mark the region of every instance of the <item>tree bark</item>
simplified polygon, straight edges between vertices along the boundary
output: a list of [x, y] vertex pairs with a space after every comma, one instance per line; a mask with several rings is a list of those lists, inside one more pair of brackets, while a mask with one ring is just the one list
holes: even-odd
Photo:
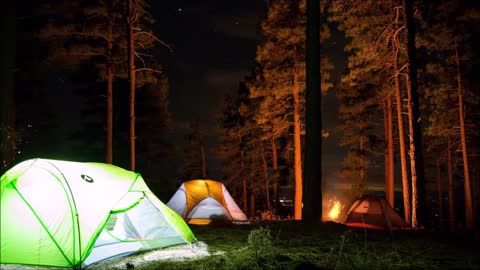
[[113, 23], [109, 20], [108, 31], [109, 35], [109, 39], [107, 42], [107, 61], [106, 68], [107, 90], [107, 96], [106, 94], [107, 102], [106, 129], [106, 155], [105, 162], [112, 165], [113, 159], [113, 81], [114, 77], [113, 66], [113, 57], [112, 53], [113, 45], [111, 41], [113, 34]]
[[365, 164], [366, 162], [364, 139], [363, 135], [361, 135], [359, 141], [359, 152], [360, 156], [359, 167], [359, 173], [358, 188], [357, 197], [361, 197], [363, 194], [365, 188], [366, 168]]
[[322, 125], [321, 102], [321, 87], [320, 58], [320, 0], [307, 0], [306, 52], [306, 98], [305, 121], [306, 125], [305, 146], [305, 161], [303, 191], [303, 200], [305, 205], [303, 210], [304, 220], [311, 222], [318, 222], [322, 221], [322, 191], [321, 187], [322, 181]]
[[409, 185], [407, 171], [406, 155], [404, 137], [403, 119], [402, 110], [402, 99], [400, 91], [400, 86], [398, 64], [398, 48], [395, 43], [394, 48], [393, 64], [396, 98], [396, 104], [399, 140], [400, 158], [401, 164], [402, 186], [403, 192], [404, 214], [404, 218], [407, 223], [411, 223], [410, 201], [409, 194]]
[[[255, 189], [254, 185], [255, 183], [252, 175], [251, 174], [249, 178], [250, 180], [250, 192], [249, 196], [250, 202], [249, 201], [250, 213], [250, 218], [254, 219], [255, 217], [256, 208], [255, 203]], [[255, 160], [254, 155], [252, 152], [250, 159], [252, 163]], [[250, 165], [253, 166], [253, 164]]]
[[388, 122], [388, 110], [387, 99], [382, 102], [383, 109], [384, 131], [384, 142], [385, 140], [384, 149], [384, 176], [385, 186], [384, 190], [385, 196], [386, 201], [390, 204], [389, 191], [390, 189], [389, 184], [390, 186], [389, 163], [389, 146], [388, 127], [389, 129]]
[[245, 168], [244, 153], [242, 149], [240, 152], [241, 163], [242, 177], [242, 190], [243, 208], [243, 212], [246, 213], [247, 213], [247, 181], [245, 173]]
[[295, 183], [294, 210], [294, 220], [301, 220], [302, 218], [302, 177], [302, 171], [301, 148], [301, 130], [300, 113], [299, 82], [298, 75], [298, 71], [296, 67], [297, 63], [297, 50], [295, 46], [294, 51], [294, 57], [293, 64], [294, 62], [293, 87], [293, 112], [294, 120], [293, 124], [294, 128], [294, 161]]
[[455, 231], [455, 217], [454, 200], [454, 196], [453, 177], [452, 168], [451, 147], [451, 139], [452, 138], [448, 137], [447, 159], [448, 181], [448, 188], [449, 210], [449, 219], [450, 231], [453, 232]]
[[388, 111], [387, 115], [388, 121], [388, 163], [389, 175], [388, 179], [389, 179], [388, 202], [393, 209], [395, 205], [395, 187], [394, 182], [395, 184], [394, 167], [394, 153], [393, 130], [393, 113], [392, 98], [390, 93], [387, 98], [387, 105]]
[[268, 169], [266, 160], [263, 145], [261, 151], [261, 156], [262, 160], [263, 168], [265, 183], [265, 191], [266, 205], [266, 209], [270, 210], [271, 208], [270, 199], [269, 182], [268, 173]]
[[130, 123], [129, 137], [130, 145], [130, 170], [135, 172], [135, 87], [135, 78], [134, 46], [133, 26], [136, 19], [136, 14], [134, 5], [133, 0], [127, 0], [127, 11], [126, 13], [128, 41], [127, 42], [127, 47], [129, 79], [130, 94], [129, 98], [130, 106], [130, 113], [129, 117]]
[[460, 63], [457, 40], [455, 38], [455, 54], [457, 74], [457, 91], [458, 95], [459, 117], [461, 136], [462, 156], [463, 160], [464, 174], [464, 183], [465, 205], [465, 211], [466, 227], [471, 230], [474, 229], [475, 225], [472, 196], [470, 176], [466, 140], [466, 135], [464, 119], [463, 90]]
[[412, 191], [412, 223], [413, 228], [425, 225], [425, 213], [426, 201], [424, 171], [424, 164], [422, 148], [421, 120], [419, 106], [419, 101], [417, 77], [416, 56], [415, 33], [413, 14], [413, 0], [403, 0], [403, 8], [406, 30], [407, 64], [408, 71], [407, 82], [408, 107], [410, 138], [410, 151]]
[[274, 178], [273, 188], [274, 206], [275, 210], [277, 210], [279, 205], [279, 197], [278, 168], [278, 156], [276, 146], [275, 139], [272, 139], [271, 145], [272, 149], [272, 166]]
[[443, 221], [443, 201], [442, 196], [441, 179], [440, 160], [441, 159], [437, 159], [436, 170], [437, 176], [436, 180], [437, 188], [437, 197], [439, 208], [439, 225], [440, 231], [443, 231], [444, 230]]

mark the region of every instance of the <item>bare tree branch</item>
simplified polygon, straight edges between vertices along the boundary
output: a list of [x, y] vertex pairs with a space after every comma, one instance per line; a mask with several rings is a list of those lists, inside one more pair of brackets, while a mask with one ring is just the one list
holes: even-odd
[[169, 52], [173, 52], [173, 50], [170, 45], [169, 45], [163, 41], [158, 38], [154, 35], [153, 34], [146, 31], [142, 31], [134, 33], [134, 36], [139, 34], [143, 34], [148, 36], [152, 38], [166, 47], [171, 51]]
[[135, 69], [135, 72], [140, 71], [148, 71], [156, 73], [162, 73], [162, 71], [149, 68], [145, 68], [147, 67], [143, 68]]

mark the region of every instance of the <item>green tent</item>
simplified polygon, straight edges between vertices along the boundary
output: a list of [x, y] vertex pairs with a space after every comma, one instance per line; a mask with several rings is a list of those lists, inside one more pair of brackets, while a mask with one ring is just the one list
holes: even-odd
[[140, 175], [109, 164], [97, 163], [85, 163], [40, 159], [23, 161], [5, 173], [0, 179], [0, 264], [23, 264], [68, 267], [85, 266], [108, 258], [128, 254], [142, 250], [147, 250], [195, 241], [195, 237], [183, 219], [159, 200], [149, 189]]

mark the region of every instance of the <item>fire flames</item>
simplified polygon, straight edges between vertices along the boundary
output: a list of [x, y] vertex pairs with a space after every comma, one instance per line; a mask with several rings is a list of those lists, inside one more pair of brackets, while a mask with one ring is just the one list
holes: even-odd
[[336, 220], [338, 218], [342, 208], [342, 204], [337, 200], [335, 200], [331, 209], [329, 213], [329, 218], [332, 220]]

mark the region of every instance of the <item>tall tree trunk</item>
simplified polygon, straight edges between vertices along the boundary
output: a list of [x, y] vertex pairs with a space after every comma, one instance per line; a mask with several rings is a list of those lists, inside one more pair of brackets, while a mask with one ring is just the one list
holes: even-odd
[[266, 207], [269, 211], [271, 208], [270, 199], [269, 182], [268, 173], [268, 169], [266, 160], [263, 145], [261, 151], [261, 156], [262, 160], [263, 168], [265, 183], [265, 193], [266, 203]]
[[243, 212], [246, 213], [247, 213], [247, 181], [245, 173], [246, 168], [245, 167], [244, 152], [242, 149], [240, 152], [241, 163], [242, 177], [242, 190], [243, 208]]
[[406, 154], [404, 138], [403, 118], [402, 111], [402, 99], [400, 91], [400, 86], [398, 64], [398, 48], [395, 43], [394, 48], [393, 64], [396, 98], [396, 103], [397, 117], [399, 138], [400, 158], [401, 164], [402, 186], [403, 192], [404, 214], [404, 218], [407, 223], [411, 222], [410, 202], [409, 193], [409, 185], [407, 171]]
[[322, 191], [321, 187], [322, 179], [322, 129], [321, 96], [320, 49], [320, 1], [316, 0], [307, 0], [306, 52], [306, 109], [305, 118], [306, 128], [305, 143], [306, 147], [305, 152], [305, 164], [304, 175], [305, 181], [303, 185], [303, 200], [305, 205], [303, 210], [304, 220], [311, 222], [318, 222], [322, 220]]
[[294, 120], [293, 124], [294, 128], [294, 160], [295, 182], [294, 212], [294, 220], [302, 220], [302, 172], [301, 147], [301, 133], [300, 110], [300, 103], [299, 92], [300, 88], [299, 84], [298, 71], [296, 67], [298, 61], [297, 58], [297, 50], [295, 46], [294, 51], [294, 58], [293, 63], [294, 63], [293, 86], [293, 112]]
[[3, 2], [3, 7], [0, 11], [0, 32], [3, 37], [9, 37], [2, 40], [2, 48], [0, 51], [0, 87], [1, 91], [0, 98], [0, 176], [10, 167], [14, 159], [14, 145], [16, 144], [15, 133], [15, 111], [14, 88], [15, 54], [16, 56], [16, 1], [10, 0]]
[[[359, 141], [359, 151], [360, 155], [359, 166], [359, 171], [358, 190], [357, 197], [361, 197], [363, 194], [365, 188], [366, 170], [366, 165], [365, 167], [366, 161], [364, 139], [363, 135], [361, 135]], [[363, 127], [362, 129], [362, 134], [363, 132]]]
[[387, 98], [387, 105], [388, 111], [387, 115], [388, 123], [388, 165], [389, 173], [388, 171], [389, 176], [388, 178], [389, 180], [388, 201], [393, 209], [395, 205], [395, 187], [394, 182], [395, 184], [394, 167], [394, 153], [393, 130], [393, 113], [392, 98], [390, 93]]
[[419, 101], [417, 77], [415, 34], [415, 29], [413, 15], [413, 0], [403, 0], [403, 8], [406, 28], [407, 66], [408, 69], [407, 84], [408, 108], [410, 137], [410, 151], [412, 190], [412, 226], [417, 227], [425, 225], [425, 213], [426, 201], [424, 171], [424, 164], [422, 146], [421, 121], [419, 106]]
[[113, 68], [113, 57], [112, 53], [113, 45], [111, 41], [113, 34], [113, 22], [109, 21], [108, 29], [109, 37], [107, 44], [107, 63], [106, 68], [107, 90], [107, 104], [106, 127], [106, 153], [105, 162], [111, 164], [112, 164], [113, 160], [113, 79], [114, 75]]
[[134, 43], [133, 26], [136, 19], [136, 13], [134, 5], [134, 0], [127, 0], [127, 14], [126, 12], [128, 39], [127, 44], [128, 66], [129, 76], [130, 95], [129, 99], [130, 105], [130, 116], [129, 114], [130, 124], [129, 138], [130, 142], [130, 167], [131, 171], [135, 171], [135, 87], [136, 84], [135, 79], [135, 72], [134, 49]]
[[436, 170], [437, 176], [436, 174], [437, 194], [437, 198], [439, 206], [439, 227], [442, 232], [444, 227], [443, 224], [443, 201], [442, 197], [441, 180], [440, 161], [440, 159], [437, 159]]
[[278, 168], [278, 156], [276, 146], [275, 139], [272, 139], [271, 143], [272, 151], [272, 166], [274, 178], [273, 188], [274, 206], [275, 210], [277, 210], [279, 205], [279, 197]]
[[[249, 196], [250, 202], [249, 200], [250, 214], [250, 218], [254, 219], [255, 217], [256, 206], [255, 205], [255, 189], [254, 185], [255, 183], [252, 175], [250, 174], [249, 178], [250, 182], [249, 184], [250, 186], [250, 192]], [[249, 166], [253, 167], [254, 165], [253, 163], [255, 159], [253, 152], [250, 157], [251, 165]]]
[[384, 149], [384, 176], [385, 186], [384, 190], [385, 196], [386, 201], [390, 204], [389, 192], [390, 188], [389, 169], [389, 146], [388, 127], [389, 129], [388, 122], [388, 110], [387, 99], [382, 102], [383, 111], [384, 129], [384, 136], [385, 140]]
[[463, 160], [464, 174], [464, 182], [465, 204], [465, 211], [466, 225], [467, 229], [474, 229], [475, 224], [473, 206], [470, 178], [467, 149], [466, 140], [466, 134], [465, 129], [463, 104], [462, 81], [458, 48], [458, 44], [455, 38], [455, 54], [457, 73], [457, 89], [458, 95], [459, 117], [461, 136], [462, 156]]
[[448, 183], [448, 189], [449, 211], [449, 219], [450, 231], [453, 232], [455, 231], [455, 217], [454, 200], [454, 196], [453, 177], [452, 168], [451, 147], [451, 139], [449, 135], [448, 139], [447, 158]]
[[202, 143], [200, 151], [201, 150], [202, 172], [202, 177], [203, 179], [207, 179], [206, 166], [206, 162], [204, 146]]

